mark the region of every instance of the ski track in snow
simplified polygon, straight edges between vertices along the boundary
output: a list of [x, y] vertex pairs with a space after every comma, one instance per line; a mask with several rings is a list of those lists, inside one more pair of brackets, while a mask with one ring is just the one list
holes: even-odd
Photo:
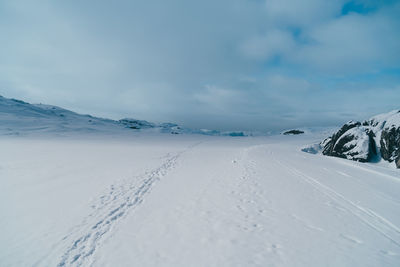
[[300, 178], [312, 186], [318, 191], [328, 197], [342, 208], [357, 217], [361, 221], [388, 239], [395, 244], [400, 247], [400, 228], [395, 225], [387, 219], [373, 211], [358, 204], [352, 201], [333, 189], [323, 184], [316, 179], [302, 172], [295, 168], [289, 166], [289, 164], [283, 164], [280, 160], [274, 159], [282, 168], [287, 170], [287, 171], [295, 176]]
[[174, 168], [177, 163], [178, 158], [184, 153], [201, 143], [199, 142], [172, 156], [168, 152], [165, 162], [157, 168], [145, 174], [140, 185], [136, 185], [136, 178], [133, 182], [125, 181], [118, 185], [111, 185], [110, 191], [106, 194], [101, 196], [98, 206], [93, 204], [94, 212], [85, 218], [82, 223], [74, 227], [68, 235], [64, 237], [61, 243], [64, 244], [66, 242], [70, 243], [61, 260], [58, 264], [59, 267], [64, 266], [83, 266], [81, 265], [89, 266], [93, 264], [93, 257], [94, 253], [106, 236], [108, 236], [118, 222], [127, 216], [129, 212], [142, 203], [145, 197], [151, 190], [154, 185], [158, 181]]
[[[240, 163], [242, 170], [242, 174], [236, 188], [238, 188], [231, 193], [237, 195], [238, 202], [236, 207], [240, 212], [243, 219], [238, 226], [239, 230], [251, 235], [256, 239], [259, 237], [262, 232], [268, 231], [265, 227], [265, 222], [270, 220], [266, 218], [274, 217], [278, 211], [269, 205], [271, 201], [260, 183], [260, 177], [257, 170], [258, 165], [255, 159], [249, 156], [249, 151], [262, 146], [256, 145], [244, 149], [241, 155], [238, 159], [233, 161], [233, 163]], [[263, 239], [262, 241], [258, 240], [253, 242], [261, 242], [260, 245], [266, 248], [254, 254], [249, 264], [256, 266], [265, 266], [265, 262], [272, 262], [271, 266], [279, 266], [283, 264], [285, 260], [285, 249], [279, 242]]]

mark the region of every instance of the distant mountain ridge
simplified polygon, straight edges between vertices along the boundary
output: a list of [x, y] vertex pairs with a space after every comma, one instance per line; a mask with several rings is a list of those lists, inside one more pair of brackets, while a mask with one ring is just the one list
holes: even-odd
[[16, 99], [10, 99], [0, 96], [0, 133], [4, 135], [16, 135], [28, 133], [36, 133], [51, 132], [55, 133], [72, 132], [101, 132], [113, 130], [118, 130], [123, 128], [119, 123], [113, 120], [94, 117], [89, 115], [82, 115], [56, 106], [40, 104], [32, 104]]
[[173, 123], [155, 123], [131, 118], [127, 118], [116, 121], [116, 120], [95, 117], [90, 115], [83, 115], [57, 106], [41, 104], [31, 104], [20, 100], [7, 98], [0, 96], [0, 135], [12, 135], [50, 133], [62, 134], [67, 133], [128, 133], [142, 131], [158, 133], [183, 134], [219, 135], [228, 136], [247, 136], [249, 133], [240, 132], [222, 132], [214, 130], [208, 130], [204, 129], [196, 130], [185, 128]]
[[329, 156], [339, 157], [362, 162], [369, 162], [378, 161], [381, 159], [395, 163], [397, 168], [400, 168], [400, 110], [395, 110], [388, 113], [380, 114], [362, 122], [358, 122], [350, 121], [344, 125], [335, 133], [330, 137], [326, 138], [320, 145], [322, 148], [322, 154]]

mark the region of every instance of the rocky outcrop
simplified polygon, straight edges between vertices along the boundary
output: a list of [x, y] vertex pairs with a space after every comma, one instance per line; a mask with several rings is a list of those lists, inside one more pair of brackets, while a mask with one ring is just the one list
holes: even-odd
[[351, 121], [342, 126], [339, 130], [330, 137], [321, 142], [322, 151], [323, 155], [339, 157], [362, 162], [368, 162], [381, 159], [391, 162], [395, 162], [396, 166], [400, 169], [400, 111], [393, 111], [386, 114], [381, 114], [363, 122], [364, 123]]
[[124, 119], [119, 120], [119, 124], [120, 123], [126, 127], [132, 129], [142, 129], [153, 128], [157, 126], [155, 124], [144, 120], [140, 120], [128, 118], [124, 118]]
[[283, 135], [297, 135], [305, 133], [303, 132], [305, 131], [297, 130], [291, 130], [284, 132]]
[[370, 161], [376, 154], [375, 142], [373, 138], [374, 134], [363, 126], [362, 127], [360, 122], [356, 122], [350, 121], [343, 126], [340, 130], [331, 137], [325, 140], [322, 144], [323, 149], [322, 153], [325, 155], [338, 157], [364, 162]]
[[381, 134], [380, 147], [382, 148], [380, 149], [382, 158], [390, 162], [395, 161], [398, 168], [400, 168], [400, 127], [396, 128], [397, 127], [393, 127], [385, 129], [384, 129]]

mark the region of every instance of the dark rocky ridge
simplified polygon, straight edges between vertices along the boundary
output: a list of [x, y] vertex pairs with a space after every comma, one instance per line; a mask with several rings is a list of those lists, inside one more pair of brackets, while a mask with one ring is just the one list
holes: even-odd
[[381, 155], [383, 159], [390, 161], [396, 160], [397, 166], [400, 167], [400, 145], [399, 147], [400, 141], [400, 127], [397, 128], [393, 127], [392, 128], [386, 129], [383, 130], [381, 136], [380, 144], [381, 148]]
[[349, 159], [361, 162], [367, 162], [376, 161], [382, 159], [391, 162], [395, 162], [397, 168], [400, 168], [400, 110], [396, 110], [388, 113], [379, 115], [363, 122], [364, 123], [351, 121], [342, 126], [339, 130], [330, 137], [321, 142], [322, 152], [325, 155]]
[[303, 132], [305, 131], [297, 130], [291, 130], [284, 132], [283, 135], [297, 135], [305, 133]]

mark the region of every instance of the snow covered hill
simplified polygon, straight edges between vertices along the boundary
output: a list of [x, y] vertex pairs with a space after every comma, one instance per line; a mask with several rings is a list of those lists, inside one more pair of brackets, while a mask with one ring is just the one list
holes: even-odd
[[57, 133], [61, 134], [70, 133], [78, 133], [111, 132], [121, 131], [125, 128], [117, 122], [112, 120], [99, 118], [88, 115], [83, 115], [55, 106], [39, 104], [30, 104], [20, 100], [4, 98], [0, 95], [0, 135], [16, 135], [52, 133]]
[[236, 132], [222, 132], [214, 130], [185, 128], [173, 123], [154, 123], [143, 120], [128, 118], [122, 119], [118, 121], [79, 114], [56, 106], [40, 104], [32, 104], [16, 99], [10, 99], [0, 96], [0, 135], [41, 135], [45, 134], [70, 135], [92, 134], [125, 135], [130, 135], [142, 131], [149, 133], [192, 134], [210, 135], [231, 136], [244, 136], [253, 134], [240, 131]]
[[375, 116], [370, 119], [363, 122], [355, 122], [351, 121], [347, 123], [338, 131], [321, 143], [322, 149], [322, 153], [325, 155], [345, 158], [362, 162], [375, 162], [381, 159], [392, 162], [400, 169], [400, 110], [395, 110], [391, 112]]

